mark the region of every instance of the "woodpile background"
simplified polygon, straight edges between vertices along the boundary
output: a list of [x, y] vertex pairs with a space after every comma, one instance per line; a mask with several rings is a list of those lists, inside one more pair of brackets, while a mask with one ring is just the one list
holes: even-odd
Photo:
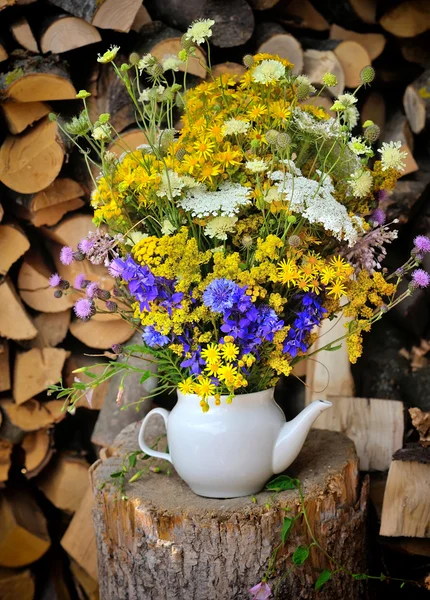
[[[62, 378], [71, 381], [73, 368], [99, 360], [82, 354], [96, 354], [130, 338], [130, 329], [113, 315], [97, 317], [85, 325], [73, 318], [70, 298], [55, 299], [47, 281], [54, 269], [68, 280], [77, 275], [73, 267], [63, 267], [57, 259], [61, 245], [74, 245], [93, 228], [88, 205], [91, 184], [80, 155], [47, 117], [52, 110], [68, 119], [81, 108], [74, 95], [82, 88], [92, 92], [89, 104], [94, 120], [103, 112], [111, 113], [113, 125], [132, 148], [145, 141], [134, 125], [134, 113], [111, 68], [95, 61], [112, 44], [119, 44], [124, 61], [132, 51], [151, 52], [159, 58], [179, 52], [181, 35], [195, 18], [215, 18], [210, 52], [216, 73], [242, 74], [241, 58], [245, 53], [266, 52], [289, 58], [318, 87], [326, 70], [334, 72], [339, 80], [336, 94], [359, 85], [361, 69], [371, 63], [378, 74], [373, 86], [360, 94], [362, 120], [373, 119], [382, 129], [382, 140], [400, 139], [409, 153], [406, 172], [385, 204], [389, 217], [399, 219], [400, 238], [388, 255], [388, 267], [396, 267], [407, 256], [414, 234], [430, 234], [430, 164], [428, 135], [430, 115], [430, 10], [426, 0], [330, 0], [145, 0], [110, 0], [81, 2], [77, 0], [0, 0], [0, 486], [0, 599], [94, 600], [99, 596], [88, 469], [103, 447], [108, 448], [119, 431], [141, 415], [133, 411], [120, 411], [115, 402], [115, 384], [98, 389], [90, 404], [83, 400], [73, 416], [61, 412], [61, 402], [47, 396], [47, 386]], [[375, 506], [371, 552], [374, 570], [415, 579], [422, 585], [429, 572], [430, 540], [429, 494], [430, 328], [428, 291], [421, 290], [380, 325], [367, 338], [364, 358], [351, 373], [340, 368], [324, 393], [338, 398], [329, 428], [346, 432], [355, 440], [364, 471], [372, 471], [371, 494]], [[288, 414], [304, 403], [304, 389], [291, 379], [281, 400]], [[415, 513], [397, 499], [413, 486]], [[189, 64], [194, 83], [206, 75], [196, 59]], [[321, 396], [315, 364], [307, 379], [315, 384], [309, 393]], [[142, 392], [136, 384], [127, 391], [131, 401]], [[86, 276], [95, 280], [102, 272], [94, 266]], [[329, 110], [331, 97], [320, 97], [317, 102]], [[405, 408], [410, 408], [416, 429], [406, 417]], [[382, 513], [381, 537], [377, 534]]]

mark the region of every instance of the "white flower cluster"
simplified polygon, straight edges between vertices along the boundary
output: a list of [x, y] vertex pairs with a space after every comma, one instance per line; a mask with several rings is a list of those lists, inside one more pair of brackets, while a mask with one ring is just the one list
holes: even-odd
[[260, 159], [251, 159], [253, 160], [248, 160], [245, 165], [245, 168], [250, 171], [254, 173], [261, 173], [266, 171], [268, 167], [266, 162], [264, 160]]
[[353, 195], [359, 198], [365, 197], [369, 194], [372, 187], [373, 178], [370, 172], [362, 169], [359, 169], [352, 174], [349, 182]]
[[221, 240], [227, 240], [227, 233], [233, 233], [235, 229], [235, 225], [238, 219], [237, 217], [218, 216], [211, 220], [204, 228], [204, 232], [207, 236], [211, 238], [215, 238]]
[[211, 191], [202, 185], [188, 191], [184, 198], [178, 200], [178, 205], [194, 217], [202, 218], [210, 216], [225, 216], [232, 217], [239, 211], [240, 207], [244, 206], [250, 203], [249, 195], [250, 189], [236, 183], [228, 182], [221, 184], [218, 191]]
[[215, 23], [215, 21], [211, 19], [205, 19], [203, 20], [198, 20], [191, 24], [185, 34], [186, 39], [189, 39], [196, 44], [200, 44], [204, 43], [205, 39], [212, 36], [212, 27]]
[[388, 143], [384, 142], [381, 147], [378, 151], [381, 154], [382, 170], [385, 171], [391, 168], [395, 169], [399, 171], [403, 171], [406, 165], [403, 163], [403, 159], [407, 157], [407, 152], [400, 150], [401, 146], [401, 142], [399, 141], [396, 142], [392, 141]]
[[183, 64], [181, 60], [175, 55], [171, 54], [166, 54], [163, 58], [161, 62], [162, 66], [164, 72], [171, 70], [176, 72], [178, 71], [180, 66]]
[[311, 223], [322, 225], [326, 231], [330, 231], [339, 241], [346, 240], [350, 246], [357, 240], [357, 230], [360, 226], [360, 219], [350, 218], [345, 207], [336, 200], [333, 195], [334, 191], [333, 183], [328, 175], [324, 175], [318, 170], [317, 174], [321, 177], [320, 181], [312, 180], [302, 176], [298, 169], [300, 175], [293, 175], [287, 172], [275, 171], [271, 174], [271, 179], [277, 182], [276, 186], [281, 194], [288, 200], [290, 210], [301, 215]]
[[305, 133], [309, 133], [317, 136], [325, 138], [336, 136], [339, 132], [339, 127], [336, 120], [332, 118], [325, 120], [318, 120], [310, 114], [297, 108], [293, 112], [293, 123], [297, 128], [299, 130]]
[[245, 120], [232, 118], [224, 122], [221, 131], [223, 136], [238, 134], [246, 134], [251, 125], [249, 121]]
[[252, 73], [252, 78], [255, 82], [267, 85], [279, 81], [285, 74], [285, 66], [277, 60], [269, 59], [265, 59], [260, 64], [255, 67]]
[[170, 198], [174, 198], [180, 196], [182, 193], [182, 191], [186, 184], [182, 178], [173, 170], [169, 169], [167, 172], [163, 171], [161, 178], [161, 183], [160, 187], [155, 194], [161, 198], [165, 197]]

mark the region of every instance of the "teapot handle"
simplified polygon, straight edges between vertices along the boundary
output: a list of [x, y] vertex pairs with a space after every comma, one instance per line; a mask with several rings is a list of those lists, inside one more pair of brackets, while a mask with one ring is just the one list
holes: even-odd
[[162, 416], [164, 420], [167, 429], [167, 425], [170, 412], [165, 409], [161, 408], [155, 408], [148, 413], [143, 420], [139, 433], [138, 440], [140, 448], [144, 452], [148, 455], [152, 457], [164, 459], [169, 461], [173, 464], [170, 454], [165, 452], [161, 452], [153, 449], [148, 446], [144, 440], [144, 434], [146, 426], [150, 418], [155, 415], [158, 414]]

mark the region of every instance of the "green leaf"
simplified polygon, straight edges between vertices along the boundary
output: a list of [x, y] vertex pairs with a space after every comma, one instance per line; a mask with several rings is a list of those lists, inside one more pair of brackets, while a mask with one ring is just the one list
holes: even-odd
[[321, 588], [324, 584], [328, 582], [331, 578], [332, 572], [326, 569], [320, 573], [320, 574], [315, 584], [315, 590], [317, 590]]
[[252, 503], [256, 504], [257, 502], [257, 500], [255, 496], [251, 496], [251, 499]]
[[339, 350], [342, 346], [342, 344], [340, 344], [336, 346], [330, 346], [326, 348], [325, 349], [325, 350], [330, 352]]
[[266, 485], [266, 489], [278, 492], [285, 490], [295, 489], [297, 486], [298, 480], [292, 478], [284, 475], [282, 475], [277, 477], [271, 481]]
[[365, 580], [369, 577], [365, 574], [363, 573], [360, 573], [356, 574], [352, 574], [353, 579], [356, 580]]
[[79, 382], [74, 382], [72, 385], [72, 386], [74, 389], [85, 390], [87, 386], [86, 385], [85, 383]]
[[292, 528], [295, 520], [289, 517], [284, 517], [282, 531], [281, 535], [282, 543], [286, 543], [285, 542]]
[[147, 349], [146, 346], [142, 345], [128, 345], [123, 348], [123, 349], [127, 354], [138, 353], [145, 353]]
[[123, 471], [119, 471], [119, 472], [112, 473], [110, 476], [113, 478], [116, 478], [124, 476], [124, 472]]
[[140, 380], [140, 384], [142, 384], [153, 374], [149, 371], [147, 371], [141, 376]]
[[296, 566], [301, 565], [306, 561], [309, 555], [309, 548], [306, 546], [299, 546], [295, 551], [292, 557], [292, 561]]
[[130, 455], [128, 461], [131, 468], [132, 466], [132, 468], [136, 466], [137, 458], [137, 457], [136, 453], [132, 453], [134, 454]]
[[132, 483], [139, 479], [143, 474], [144, 472], [144, 470], [141, 470], [137, 472], [130, 478], [129, 483]]

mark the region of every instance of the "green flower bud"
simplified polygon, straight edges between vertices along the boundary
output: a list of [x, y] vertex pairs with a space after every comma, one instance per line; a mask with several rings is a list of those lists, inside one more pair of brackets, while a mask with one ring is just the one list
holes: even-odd
[[85, 99], [91, 96], [91, 95], [88, 91], [84, 90], [80, 90], [76, 96], [77, 99]]
[[122, 72], [127, 72], [131, 67], [132, 66], [127, 63], [123, 63], [122, 65], [121, 63], [120, 70]]
[[296, 223], [297, 219], [294, 215], [289, 215], [287, 218], [287, 222], [291, 224], [292, 224]]
[[337, 77], [333, 74], [329, 72], [328, 72], [323, 75], [323, 76], [322, 80], [324, 85], [328, 87], [335, 87], [338, 83]]
[[250, 144], [252, 149], [258, 149], [260, 145], [260, 141], [257, 139], [253, 139]]
[[148, 68], [148, 72], [155, 78], [160, 77], [162, 76], [164, 72], [162, 67], [159, 63], [155, 63], [155, 64]]
[[129, 57], [129, 60], [130, 64], [134, 66], [137, 65], [140, 59], [140, 55], [136, 52], [132, 52]]
[[313, 86], [312, 86], [305, 82], [301, 82], [296, 88], [296, 94], [297, 98], [299, 101], [308, 98], [312, 90]]
[[276, 143], [278, 135], [278, 133], [277, 131], [272, 129], [266, 132], [265, 136], [267, 143], [271, 144], [271, 145]]
[[291, 139], [289, 135], [285, 133], [279, 133], [276, 140], [276, 144], [278, 148], [283, 149], [287, 148], [291, 143]]
[[254, 60], [253, 56], [248, 54], [243, 57], [243, 63], [245, 67], [250, 68], [253, 66], [255, 61]]
[[57, 121], [57, 117], [55, 113], [49, 113], [48, 118], [51, 122], [53, 122]]
[[374, 122], [371, 120], [366, 120], [363, 125], [363, 129], [364, 129], [372, 125], [374, 125]]
[[190, 38], [189, 39], [185, 33], [181, 38], [181, 45], [184, 50], [188, 51], [193, 45], [193, 41]]
[[188, 54], [186, 49], [182, 49], [178, 54], [178, 58], [183, 62], [186, 62], [188, 57]]
[[99, 116], [99, 120], [100, 124], [104, 124], [108, 122], [110, 118], [110, 114], [108, 113], [103, 113]]
[[187, 152], [186, 152], [185, 148], [182, 147], [177, 150], [175, 155], [177, 160], [180, 162], [183, 160]]
[[364, 137], [367, 141], [371, 142], [375, 142], [379, 137], [380, 133], [380, 129], [378, 125], [374, 124], [367, 127], [364, 132]]
[[363, 84], [370, 84], [375, 78], [375, 70], [370, 65], [363, 68], [360, 74], [360, 77]]

